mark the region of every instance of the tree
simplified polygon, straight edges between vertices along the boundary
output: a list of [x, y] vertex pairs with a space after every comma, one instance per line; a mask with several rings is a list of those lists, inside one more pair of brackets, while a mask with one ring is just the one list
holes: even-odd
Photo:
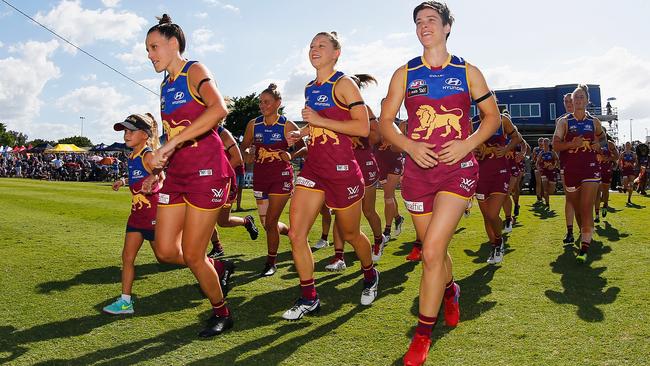
[[15, 145], [22, 145], [22, 146], [26, 145], [26, 144], [28, 137], [27, 135], [20, 132], [12, 131], [8, 131], [7, 134], [11, 135], [14, 137], [14, 141]]
[[43, 144], [49, 144], [53, 146], [56, 144], [54, 141], [46, 140], [38, 138], [28, 142], [27, 144], [29, 144], [33, 146], [37, 146]]
[[243, 97], [232, 97], [227, 103], [229, 113], [224, 124], [225, 127], [236, 137], [244, 134], [246, 126], [250, 120], [255, 118], [260, 115], [259, 104], [259, 96], [254, 93]]
[[59, 144], [74, 144], [79, 147], [92, 147], [93, 145], [91, 141], [86, 137], [78, 136], [71, 136], [73, 137], [68, 137], [57, 140]]

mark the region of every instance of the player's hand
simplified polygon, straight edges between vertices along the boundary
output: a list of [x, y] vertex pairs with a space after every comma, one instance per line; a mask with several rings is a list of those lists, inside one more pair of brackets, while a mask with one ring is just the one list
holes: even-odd
[[306, 106], [308, 107], [303, 108], [302, 111], [302, 117], [304, 121], [309, 122], [310, 126], [317, 127], [322, 127], [322, 123], [321, 123], [323, 119], [317, 112], [310, 107]]
[[495, 148], [495, 157], [499, 158], [505, 156], [506, 152], [506, 147], [505, 147], [500, 146]]
[[432, 149], [437, 145], [421, 142], [411, 142], [406, 146], [406, 151], [416, 164], [422, 168], [426, 169], [434, 167], [438, 164], [439, 157]]
[[576, 136], [578, 137], [574, 137], [571, 142], [572, 142], [573, 148], [577, 148], [582, 146], [584, 139], [582, 136]]
[[116, 181], [112, 184], [112, 188], [114, 191], [118, 191], [121, 186], [123, 186], [123, 183], [121, 179]]
[[289, 152], [285, 151], [281, 151], [279, 154], [280, 158], [284, 161], [290, 161], [291, 159], [291, 154]]
[[299, 130], [293, 130], [295, 131], [291, 131], [287, 134], [286, 139], [289, 146], [292, 146], [298, 141], [302, 138], [301, 133]]
[[450, 141], [449, 141], [442, 145], [442, 149], [439, 154], [439, 161], [448, 165], [452, 165], [456, 163], [461, 159], [465, 157], [472, 149], [471, 145], [465, 140], [459, 140], [455, 139]]

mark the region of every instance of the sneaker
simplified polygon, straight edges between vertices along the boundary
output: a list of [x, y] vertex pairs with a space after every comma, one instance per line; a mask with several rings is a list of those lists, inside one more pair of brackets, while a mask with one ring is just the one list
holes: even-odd
[[314, 246], [314, 249], [321, 249], [329, 246], [329, 242], [328, 241], [321, 238], [321, 239], [318, 240]]
[[503, 233], [511, 233], [512, 231], [512, 222], [510, 221], [506, 221], [505, 224], [504, 228]]
[[600, 221], [600, 219], [598, 215], [596, 215], [594, 219], [595, 224], [596, 223], [599, 223]]
[[213, 247], [213, 249], [209, 252], [207, 256], [213, 259], [224, 256], [225, 255], [224, 251], [222, 247]]
[[371, 282], [364, 282], [364, 288], [362, 292], [361, 297], [360, 303], [363, 305], [370, 305], [375, 299], [377, 297], [379, 280], [379, 271], [375, 269], [375, 280]]
[[491, 250], [490, 249], [490, 254], [486, 262], [489, 264], [494, 264], [495, 262], [495, 258], [494, 260], [495, 254], [495, 249], [493, 246]]
[[520, 207], [519, 205], [515, 205], [514, 208], [514, 216], [519, 216]]
[[407, 256], [406, 259], [409, 261], [420, 261], [421, 259], [421, 252], [422, 250], [420, 246], [416, 246], [414, 245], [411, 251]]
[[574, 237], [572, 233], [567, 233], [563, 241], [564, 246], [573, 246], [575, 241]]
[[199, 337], [206, 338], [212, 337], [220, 334], [229, 329], [233, 327], [233, 321], [231, 316], [225, 317], [219, 317], [214, 315], [208, 319], [205, 329], [198, 333]]
[[404, 217], [400, 215], [398, 215], [394, 220], [395, 233], [395, 237], [398, 237], [400, 234], [402, 230], [402, 226], [404, 221]]
[[129, 302], [126, 301], [120, 297], [116, 301], [109, 305], [103, 308], [103, 312], [110, 314], [116, 315], [121, 314], [133, 314], [134, 312], [133, 301]]
[[583, 263], [586, 261], [587, 257], [587, 252], [580, 250], [579, 254], [577, 255], [576, 259], [578, 263]]
[[325, 266], [325, 270], [331, 272], [342, 272], [346, 270], [346, 265], [344, 261], [340, 259], [334, 258], [333, 258], [331, 262], [329, 264]]
[[500, 249], [501, 253], [504, 253], [505, 249], [505, 240], [502, 236], [501, 240]]
[[255, 224], [254, 217], [251, 215], [247, 215], [245, 218], [246, 222], [244, 225], [250, 236], [251, 240], [256, 240], [259, 234], [259, 231]]
[[235, 266], [233, 262], [228, 260], [223, 260], [222, 262], [224, 266], [224, 273], [222, 277], [220, 279], [220, 283], [224, 299], [226, 297], [230, 289], [230, 278], [235, 271]]
[[265, 263], [265, 267], [264, 268], [260, 274], [260, 277], [266, 277], [273, 276], [277, 271], [277, 267], [275, 264]]
[[605, 218], [607, 214], [607, 207], [603, 206], [605, 207], [602, 207], [601, 212], [602, 217]]
[[456, 327], [459, 321], [459, 305], [460, 287], [457, 283], [453, 283], [456, 289], [455, 296], [449, 298], [444, 300], [444, 312], [445, 322], [447, 326], [452, 327]]
[[545, 209], [548, 211], [550, 211], [550, 203], [546, 203], [545, 205]]
[[408, 350], [403, 359], [403, 364], [406, 366], [419, 366], [424, 364], [427, 358], [429, 350], [431, 344], [431, 340], [429, 336], [420, 335], [416, 333], [412, 339]]
[[466, 218], [468, 218], [469, 217], [471, 213], [469, 209], [465, 209], [463, 216]]
[[283, 313], [282, 317], [287, 320], [291, 320], [293, 321], [301, 319], [304, 315], [318, 312], [320, 309], [320, 302], [318, 298], [311, 301], [299, 298], [290, 309]]
[[494, 258], [494, 264], [497, 264], [502, 262], [503, 260], [503, 253], [502, 248], [503, 242], [502, 245], [494, 248], [494, 255], [493, 260]]
[[387, 237], [383, 236], [382, 238], [382, 242], [379, 244], [374, 244], [372, 247], [371, 257], [373, 262], [379, 262], [383, 253], [384, 248], [387, 241]]

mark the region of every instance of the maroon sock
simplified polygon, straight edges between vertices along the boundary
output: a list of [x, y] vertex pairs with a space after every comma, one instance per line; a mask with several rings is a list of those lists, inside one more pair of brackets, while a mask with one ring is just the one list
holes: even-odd
[[425, 316], [420, 313], [418, 317], [418, 323], [416, 329], [416, 334], [429, 337], [431, 335], [433, 328], [437, 321], [437, 317], [429, 317]]
[[374, 281], [376, 276], [376, 272], [373, 264], [370, 264], [369, 267], [363, 267], [361, 268], [364, 276], [364, 282], [372, 282]]
[[267, 264], [274, 265], [276, 264], [277, 252], [271, 252], [269, 251], [267, 255]]
[[217, 242], [212, 242], [213, 248], [219, 251], [223, 251], [223, 248], [221, 243], [219, 242], [221, 241], [215, 241]]
[[413, 246], [421, 249], [422, 248], [422, 244], [420, 240], [415, 240], [417, 241], [413, 242]]
[[374, 236], [374, 244], [376, 245], [380, 245], [382, 243], [382, 239], [383, 239], [381, 235], [379, 236]]
[[581, 246], [581, 251], [586, 252], [589, 250], [590, 244], [589, 242], [582, 241]]
[[335, 259], [344, 260], [344, 250], [342, 249], [335, 249]]
[[300, 281], [301, 297], [306, 300], [312, 301], [316, 299], [317, 298], [317, 294], [315, 286], [315, 282], [313, 278], [308, 280], [302, 281], [303, 280]]
[[453, 277], [452, 277], [451, 281], [445, 285], [444, 299], [445, 298], [447, 299], [453, 297], [456, 295], [457, 287], [453, 284], [455, 284]]
[[213, 314], [218, 317], [228, 317], [230, 314], [229, 308], [227, 306], [224, 300], [223, 299], [216, 304], [212, 304]]
[[573, 233], [573, 225], [568, 225], [567, 228], [567, 233], [572, 235]]
[[219, 278], [222, 278], [225, 272], [225, 269], [223, 264], [220, 260], [216, 260], [211, 258], [208, 258], [209, 262], [213, 265], [217, 273]]
[[325, 241], [329, 240], [328, 239], [328, 233], [325, 233], [321, 235], [321, 239]]

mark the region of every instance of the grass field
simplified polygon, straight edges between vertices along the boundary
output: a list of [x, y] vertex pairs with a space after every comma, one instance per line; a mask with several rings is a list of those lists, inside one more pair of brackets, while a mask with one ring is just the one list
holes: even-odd
[[[348, 245], [346, 254], [347, 272], [336, 275], [323, 270], [333, 252], [332, 247], [315, 252], [317, 286], [323, 305], [320, 315], [286, 323], [280, 316], [298, 296], [297, 277], [293, 270], [288, 239], [282, 237], [278, 272], [273, 278], [257, 278], [265, 259], [265, 235], [253, 243], [243, 228], [220, 230], [227, 254], [238, 266], [228, 301], [235, 317], [235, 329], [211, 340], [198, 340], [199, 323], [209, 315], [209, 303], [202, 299], [190, 270], [158, 264], [151, 250], [145, 245], [138, 256], [134, 289], [136, 313], [132, 316], [108, 316], [99, 311], [120, 294], [120, 257], [124, 228], [130, 205], [129, 191], [113, 192], [107, 184], [68, 183], [10, 179], [0, 179], [0, 275], [2, 311], [0, 315], [0, 363], [19, 364], [123, 365], [136, 364], [163, 365], [389, 365], [399, 363], [414, 330], [421, 265], [404, 261], [414, 234], [409, 218], [399, 239], [391, 241], [378, 268], [381, 272], [380, 296], [370, 308], [358, 304], [361, 289], [359, 264]], [[612, 194], [612, 210], [598, 226], [587, 264], [576, 265], [574, 252], [564, 250], [560, 242], [564, 235], [563, 196], [552, 197], [551, 212], [532, 209], [533, 197], [522, 197], [522, 215], [508, 241], [504, 263], [496, 266], [485, 263], [489, 250], [478, 209], [462, 221], [450, 248], [457, 280], [461, 287], [461, 323], [455, 330], [437, 325], [428, 365], [650, 365], [650, 268], [650, 198], [635, 196], [636, 207], [625, 207], [623, 194]], [[251, 190], [244, 191], [244, 207], [254, 208]], [[318, 224], [309, 236], [314, 243], [321, 234]], [[365, 233], [371, 232], [363, 219]]]

